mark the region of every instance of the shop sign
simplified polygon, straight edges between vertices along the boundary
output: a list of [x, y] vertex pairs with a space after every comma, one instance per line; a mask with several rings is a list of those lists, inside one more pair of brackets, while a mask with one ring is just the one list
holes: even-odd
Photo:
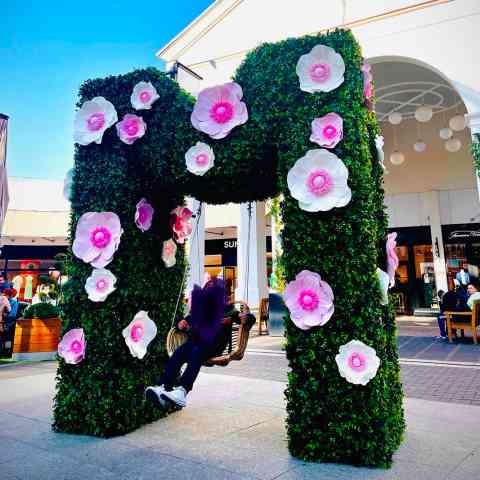
[[228, 240], [224, 241], [224, 249], [228, 249], [237, 248], [237, 240]]
[[462, 239], [476, 238], [480, 238], [480, 231], [478, 230], [458, 230], [450, 233], [449, 238], [449, 240]]

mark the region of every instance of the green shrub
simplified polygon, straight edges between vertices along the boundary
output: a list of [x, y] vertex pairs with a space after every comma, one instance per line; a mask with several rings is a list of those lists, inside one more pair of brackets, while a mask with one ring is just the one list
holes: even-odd
[[[169, 212], [188, 195], [212, 204], [261, 200], [283, 193], [285, 199], [280, 208], [284, 225], [282, 237], [284, 252], [282, 264], [287, 282], [304, 269], [318, 272], [331, 286], [335, 294], [335, 314], [324, 327], [301, 331], [286, 317], [287, 355], [291, 369], [286, 395], [289, 448], [292, 454], [303, 459], [388, 467], [403, 435], [404, 424], [393, 311], [379, 305], [380, 294], [375, 272], [377, 265], [385, 269], [386, 216], [383, 205], [382, 174], [376, 155], [374, 139], [378, 129], [375, 118], [364, 106], [361, 52], [350, 31], [335, 31], [323, 36], [309, 36], [261, 46], [249, 53], [234, 78], [242, 87], [249, 114], [248, 123], [233, 130], [225, 139], [215, 141], [193, 129], [189, 120], [194, 101], [165, 75], [152, 68], [125, 75], [88, 81], [80, 89], [80, 103], [100, 95], [114, 103], [120, 118], [131, 112], [130, 93], [138, 81], [151, 81], [161, 96], [152, 109], [140, 112], [147, 124], [146, 136], [129, 147], [118, 140], [114, 127], [106, 131], [101, 145], [76, 146], [73, 186], [71, 237], [80, 215], [87, 211], [113, 211], [119, 215], [124, 231], [119, 249], [109, 267], [118, 278], [117, 289], [104, 303], [89, 303], [83, 286], [92, 268], [73, 257], [69, 263], [70, 280], [64, 290], [64, 331], [80, 326], [86, 331], [87, 355], [81, 365], [59, 364], [54, 427], [61, 431], [107, 436], [125, 433], [159, 417], [160, 413], [144, 403], [143, 390], [162, 370], [166, 359], [165, 342], [180, 285], [184, 264], [183, 249], [179, 249], [176, 267], [167, 270], [160, 259], [162, 241], [170, 237]], [[309, 141], [311, 120], [335, 110], [344, 120], [344, 140], [333, 150], [348, 167], [352, 200], [346, 207], [312, 214], [299, 209], [297, 201], [289, 195], [286, 180], [288, 171], [301, 156], [314, 147]], [[321, 42], [341, 53], [346, 65], [345, 82], [331, 93], [308, 94], [300, 90], [295, 69], [299, 57]], [[335, 360], [339, 347], [354, 338], [374, 347], [382, 362], [376, 376], [366, 387], [351, 385], [339, 376]], [[143, 361], [131, 358], [121, 333], [137, 311], [146, 309], [157, 324], [159, 332]], [[184, 152], [198, 140], [213, 146], [216, 166], [201, 178], [188, 173], [185, 167]], [[136, 202], [145, 196], [156, 209], [152, 230], [141, 233], [133, 222]]]
[[27, 319], [36, 318], [42, 319], [55, 318], [59, 317], [59, 311], [57, 307], [51, 304], [47, 303], [36, 303], [38, 304], [31, 305], [25, 310], [23, 314], [23, 318]]

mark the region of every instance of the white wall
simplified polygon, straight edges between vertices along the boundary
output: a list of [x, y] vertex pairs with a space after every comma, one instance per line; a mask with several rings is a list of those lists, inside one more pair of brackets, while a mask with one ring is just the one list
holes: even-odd
[[[414, 226], [429, 226], [428, 219], [429, 215], [426, 198], [427, 192], [424, 193], [409, 193], [390, 195], [386, 195], [385, 200], [389, 217], [389, 228], [396, 228]], [[441, 223], [444, 225], [448, 224], [469, 223], [473, 221], [479, 222], [480, 205], [478, 198], [478, 192], [474, 189], [466, 190], [447, 190], [439, 191], [440, 211]]]

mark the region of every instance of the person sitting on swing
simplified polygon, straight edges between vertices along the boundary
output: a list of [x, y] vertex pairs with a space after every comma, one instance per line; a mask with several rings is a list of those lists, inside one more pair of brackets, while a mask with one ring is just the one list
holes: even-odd
[[[207, 282], [203, 288], [195, 284], [191, 297], [191, 307], [190, 314], [176, 325], [178, 329], [189, 333], [189, 338], [186, 343], [177, 348], [168, 361], [162, 375], [155, 386], [149, 386], [145, 391], [146, 399], [154, 403], [158, 406], [165, 407], [170, 402], [180, 407], [186, 407], [186, 396], [191, 390], [203, 363], [210, 358], [220, 355], [226, 347], [231, 338], [232, 322], [240, 323], [239, 312], [231, 305], [226, 302], [224, 281], [214, 278]], [[184, 364], [188, 365], [179, 380], [178, 386], [173, 387]]]

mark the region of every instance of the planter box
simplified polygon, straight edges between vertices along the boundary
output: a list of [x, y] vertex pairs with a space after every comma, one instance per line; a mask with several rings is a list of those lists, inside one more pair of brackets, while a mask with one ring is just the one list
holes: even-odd
[[35, 318], [31, 319], [21, 319], [16, 321], [16, 326], [13, 350], [13, 360], [51, 360], [55, 358], [60, 337], [61, 329], [61, 320], [58, 318], [40, 319]]

